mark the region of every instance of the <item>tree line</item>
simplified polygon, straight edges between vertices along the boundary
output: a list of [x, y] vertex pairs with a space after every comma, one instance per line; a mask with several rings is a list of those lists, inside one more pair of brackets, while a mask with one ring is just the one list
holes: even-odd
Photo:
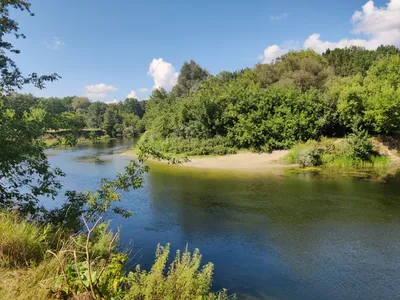
[[146, 112], [143, 118], [146, 131], [141, 139], [141, 143], [149, 143], [163, 151], [173, 153], [202, 154], [225, 154], [243, 148], [267, 152], [276, 149], [286, 149], [299, 142], [326, 137], [343, 137], [356, 131], [365, 131], [372, 135], [393, 135], [400, 130], [400, 51], [393, 46], [381, 46], [374, 50], [368, 50], [356, 46], [343, 49], [328, 50], [321, 55], [311, 50], [291, 51], [270, 64], [261, 64], [235, 72], [222, 72], [213, 76], [192, 61], [183, 65], [176, 85], [170, 93], [161, 88], [153, 91], [146, 105]]
[[86, 97], [82, 97], [72, 96], [60, 98], [55, 97], [47, 98], [40, 98], [36, 97], [31, 94], [21, 94], [13, 93], [6, 97], [3, 104], [6, 108], [13, 110], [16, 114], [20, 116], [33, 110], [41, 111], [44, 116], [43, 126], [47, 129], [59, 130], [63, 129], [79, 131], [84, 128], [103, 129], [110, 137], [121, 136], [133, 136], [143, 131], [143, 126], [141, 120], [145, 111], [145, 102], [132, 98], [128, 98], [117, 103], [92, 102]]

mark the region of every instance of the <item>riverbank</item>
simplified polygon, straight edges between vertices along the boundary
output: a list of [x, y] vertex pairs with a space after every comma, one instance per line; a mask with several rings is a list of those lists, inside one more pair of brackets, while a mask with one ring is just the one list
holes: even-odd
[[[288, 154], [288, 150], [278, 150], [271, 153], [264, 153], [242, 152], [235, 154], [220, 156], [207, 156], [189, 157], [189, 162], [184, 162], [179, 166], [186, 167], [204, 169], [229, 170], [259, 170], [278, 169], [296, 167], [296, 165], [290, 165], [281, 161]], [[137, 155], [133, 149], [120, 154], [126, 156], [134, 157]], [[159, 163], [167, 163], [162, 161]]]
[[[359, 161], [352, 158], [348, 148], [348, 141], [344, 139], [325, 139], [320, 142], [312, 141], [302, 144], [295, 145], [291, 150], [278, 150], [271, 153], [256, 153], [248, 151], [243, 151], [236, 154], [223, 155], [219, 156], [188, 156], [189, 161], [179, 164], [177, 167], [209, 170], [232, 171], [263, 172], [280, 172], [284, 170], [291, 170], [295, 172], [308, 172], [332, 175], [345, 175], [360, 177], [374, 177], [381, 178], [388, 174], [395, 174], [400, 166], [400, 160], [398, 148], [391, 145], [386, 141], [381, 140], [377, 138], [371, 138], [370, 140], [373, 153], [369, 161]], [[136, 157], [135, 148], [121, 154], [124, 156]], [[297, 157], [301, 151], [303, 157], [305, 152], [310, 154], [305, 156], [307, 164], [301, 162]], [[157, 163], [164, 164], [168, 162], [162, 161], [151, 160], [151, 163]], [[313, 160], [318, 153], [317, 162], [314, 164]], [[313, 151], [314, 147], [318, 152]]]

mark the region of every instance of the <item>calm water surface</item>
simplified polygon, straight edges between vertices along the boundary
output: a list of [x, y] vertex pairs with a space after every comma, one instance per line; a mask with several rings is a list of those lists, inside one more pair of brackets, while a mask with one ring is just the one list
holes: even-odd
[[[170, 242], [172, 250], [181, 249], [188, 243], [190, 248], [199, 248], [203, 255], [203, 262], [212, 261], [215, 265], [214, 288], [219, 289], [225, 287], [243, 297], [250, 299], [400, 299], [400, 179], [395, 176], [383, 183], [349, 178], [321, 178], [309, 175], [294, 175], [252, 174], [197, 170], [152, 163], [150, 172], [146, 176], [146, 184], [142, 189], [123, 194], [122, 206], [135, 212], [133, 217], [125, 219], [112, 215], [107, 216], [112, 222], [112, 228], [121, 227], [121, 244], [132, 249], [130, 265], [140, 264], [144, 267], [149, 267], [154, 258], [156, 244]], [[98, 187], [101, 178], [112, 178], [129, 162], [129, 158], [112, 153], [131, 145], [131, 141], [120, 141], [68, 149], [49, 150], [49, 159], [52, 165], [60, 167], [67, 175], [63, 180], [64, 190], [93, 190]], [[50, 207], [60, 205], [64, 197], [60, 197], [55, 201], [46, 203]]]

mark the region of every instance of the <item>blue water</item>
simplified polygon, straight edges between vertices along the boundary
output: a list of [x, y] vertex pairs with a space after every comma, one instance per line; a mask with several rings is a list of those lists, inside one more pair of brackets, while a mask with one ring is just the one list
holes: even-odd
[[[153, 260], [157, 243], [165, 244], [170, 241], [172, 250], [182, 249], [188, 244], [190, 249], [199, 248], [205, 262], [211, 261], [215, 264], [214, 289], [225, 287], [243, 298], [254, 299], [400, 299], [400, 178], [393, 176], [382, 182], [355, 179], [347, 177], [333, 178], [287, 174], [281, 175], [195, 170], [152, 163], [143, 188], [123, 194], [121, 206], [134, 212], [133, 218], [125, 219], [110, 214], [106, 217], [112, 220], [111, 227], [121, 227], [121, 247], [131, 249], [130, 267], [139, 264], [148, 268]], [[52, 165], [60, 167], [67, 175], [62, 180], [64, 190], [94, 190], [99, 186], [101, 178], [113, 178], [129, 162], [129, 158], [112, 152], [129, 147], [133, 142], [118, 140], [107, 143], [70, 149], [49, 150], [49, 159]], [[58, 206], [65, 200], [61, 193], [55, 201], [45, 201], [48, 207]]]

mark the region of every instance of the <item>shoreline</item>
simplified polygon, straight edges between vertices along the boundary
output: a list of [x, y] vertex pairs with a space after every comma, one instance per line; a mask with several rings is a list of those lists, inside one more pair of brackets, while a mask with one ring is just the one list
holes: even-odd
[[[180, 167], [202, 169], [227, 170], [259, 171], [274, 170], [278, 169], [293, 168], [297, 165], [283, 163], [281, 160], [288, 152], [288, 150], [276, 150], [271, 153], [264, 153], [242, 152], [234, 154], [217, 156], [209, 156], [189, 158], [189, 161], [181, 164], [177, 164], [176, 166]], [[122, 153], [119, 155], [130, 157], [136, 157], [135, 152], [131, 150]], [[154, 162], [162, 163], [166, 164], [166, 161], [150, 160]]]

